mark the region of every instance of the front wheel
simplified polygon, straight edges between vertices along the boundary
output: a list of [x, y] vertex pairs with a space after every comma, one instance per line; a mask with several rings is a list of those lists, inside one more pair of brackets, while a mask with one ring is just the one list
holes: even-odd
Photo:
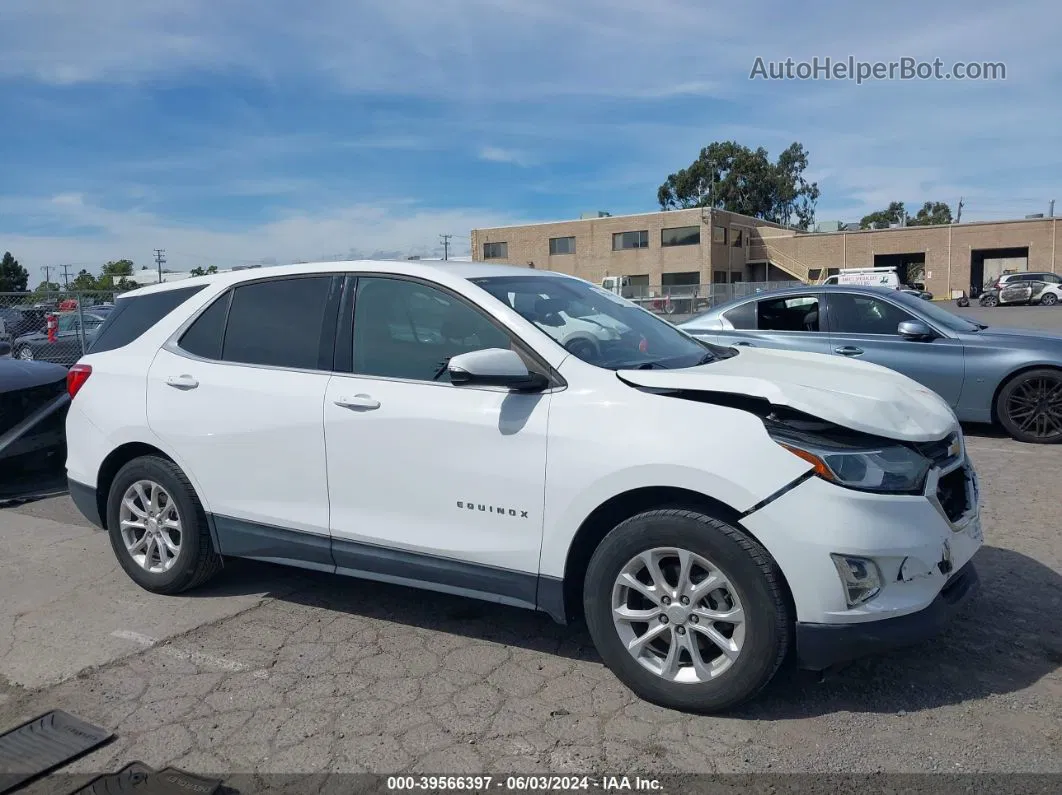
[[616, 676], [641, 698], [664, 707], [697, 712], [717, 712], [731, 708], [754, 696], [772, 679], [787, 654], [790, 643], [792, 619], [777, 566], [760, 544], [731, 524], [695, 511], [669, 509], [645, 512], [623, 522], [604, 538], [590, 561], [584, 584], [584, 608], [588, 627], [599, 654]]
[[214, 549], [203, 509], [186, 476], [173, 462], [160, 457], [146, 456], [132, 460], [120, 469], [111, 485], [107, 505], [107, 527], [113, 550], [121, 566], [136, 583], [146, 590], [160, 594], [176, 594], [201, 585], [215, 575], [221, 567], [221, 558]]
[[1042, 368], [1019, 374], [1005, 384], [998, 395], [995, 409], [1000, 422], [1009, 435], [1017, 441], [1040, 444], [1053, 444], [1062, 442], [1062, 370]]
[[23, 345], [16, 351], [15, 356], [18, 359], [25, 361], [31, 361], [35, 359], [33, 351], [31, 347], [27, 345]]

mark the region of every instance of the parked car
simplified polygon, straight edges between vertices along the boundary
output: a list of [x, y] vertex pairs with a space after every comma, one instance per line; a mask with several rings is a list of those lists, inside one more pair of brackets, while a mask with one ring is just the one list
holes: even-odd
[[45, 329], [47, 312], [43, 310], [30, 307], [16, 306], [0, 307], [0, 340], [11, 341], [19, 337], [36, 331]]
[[900, 287], [899, 291], [914, 296], [923, 300], [932, 301], [933, 299], [933, 294], [923, 289], [908, 287]]
[[[972, 557], [982, 544], [977, 482], [955, 414], [939, 396], [899, 373], [860, 361], [790, 352], [720, 347], [697, 340], [628, 300], [572, 276], [505, 266], [373, 261], [264, 268], [142, 288], [120, 297], [87, 356], [70, 370], [67, 469], [71, 496], [90, 521], [106, 528], [119, 564], [136, 583], [153, 593], [174, 594], [202, 585], [220, 570], [224, 556], [245, 557], [420, 587], [544, 611], [562, 623], [584, 616], [599, 655], [624, 683], [648, 701], [681, 709], [722, 710], [751, 697], [772, 678], [792, 647], [802, 666], [819, 670], [894, 645], [932, 636], [978, 586]], [[520, 314], [523, 296], [547, 297], [554, 312], [569, 309], [614, 320], [619, 336], [592, 347], [557, 343], [546, 316]]]
[[997, 422], [1016, 440], [1035, 443], [1062, 443], [1062, 335], [1043, 331], [996, 327], [969, 321], [941, 307], [896, 290], [867, 287], [800, 286], [723, 304], [680, 325], [682, 329], [701, 339], [721, 345], [753, 346], [817, 353], [875, 363], [899, 371], [941, 395], [962, 421], [989, 423]]
[[[49, 342], [47, 330], [40, 330], [20, 336], [12, 342], [14, 358], [25, 360], [38, 360], [67, 365], [71, 365], [81, 357], [83, 352], [79, 315], [77, 311], [58, 314], [58, 325], [55, 342]], [[84, 320], [84, 347], [89, 347], [96, 333], [106, 318], [106, 314], [82, 312], [81, 316]]]
[[[1024, 271], [1006, 273], [986, 285], [979, 299], [981, 305], [992, 307], [1001, 305], [1024, 304], [1039, 304], [1052, 305], [1057, 303], [1062, 283], [1062, 276], [1049, 272]], [[1045, 295], [1049, 298], [1045, 303], [1043, 299]]]
[[54, 485], [57, 475], [62, 477], [66, 453], [64, 424], [69, 401], [66, 385], [67, 369], [59, 365], [43, 362], [26, 362], [9, 359], [0, 359], [0, 500], [28, 496], [44, 486]]

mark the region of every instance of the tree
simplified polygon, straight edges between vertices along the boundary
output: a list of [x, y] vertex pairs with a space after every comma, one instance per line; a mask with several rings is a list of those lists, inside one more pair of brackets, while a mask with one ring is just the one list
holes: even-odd
[[81, 269], [76, 277], [69, 282], [68, 289], [74, 291], [93, 291], [99, 289], [98, 279], [85, 269]]
[[36, 287], [35, 292], [39, 293], [58, 292], [62, 289], [59, 283], [47, 281], [43, 281]]
[[919, 211], [914, 218], [909, 220], [908, 224], [914, 226], [939, 225], [944, 225], [951, 224], [953, 220], [952, 212], [950, 207], [947, 203], [941, 202], [929, 202], [927, 201]]
[[887, 209], [874, 212], [863, 217], [860, 222], [860, 229], [866, 229], [879, 228], [880, 225], [886, 227], [893, 223], [899, 223], [907, 217], [904, 202], [890, 202]]
[[102, 290], [109, 290], [128, 291], [137, 287], [136, 283], [127, 278], [133, 275], [134, 263], [126, 258], [120, 260], [107, 262], [102, 266], [101, 275], [97, 280], [95, 289]]
[[658, 202], [663, 210], [697, 207], [712, 207], [763, 219], [770, 222], [793, 225], [806, 230], [814, 220], [814, 211], [820, 192], [816, 183], [809, 183], [803, 176], [808, 164], [808, 156], [801, 143], [793, 143], [772, 163], [765, 148], [752, 150], [733, 141], [711, 143], [702, 149], [698, 157], [690, 166], [670, 175], [658, 190]]
[[26, 292], [29, 276], [28, 272], [13, 256], [10, 252], [5, 252], [0, 263], [0, 292]]
[[192, 269], [189, 273], [193, 276], [200, 276], [214, 274], [219, 270], [213, 264], [204, 270], [202, 266], [198, 266]]

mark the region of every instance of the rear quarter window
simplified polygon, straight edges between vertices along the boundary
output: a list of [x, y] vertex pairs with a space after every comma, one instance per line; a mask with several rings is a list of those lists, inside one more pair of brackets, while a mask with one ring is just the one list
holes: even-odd
[[187, 287], [147, 294], [143, 296], [120, 298], [115, 302], [115, 308], [106, 314], [106, 319], [95, 336], [88, 353], [99, 353], [119, 349], [135, 341], [163, 318], [207, 285], [197, 285], [191, 287]]

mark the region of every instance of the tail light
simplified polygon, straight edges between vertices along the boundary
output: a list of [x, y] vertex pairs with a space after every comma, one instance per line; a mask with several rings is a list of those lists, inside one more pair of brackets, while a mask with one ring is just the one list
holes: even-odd
[[67, 392], [72, 400], [81, 388], [87, 381], [92, 372], [92, 365], [82, 364], [74, 364], [67, 373]]

